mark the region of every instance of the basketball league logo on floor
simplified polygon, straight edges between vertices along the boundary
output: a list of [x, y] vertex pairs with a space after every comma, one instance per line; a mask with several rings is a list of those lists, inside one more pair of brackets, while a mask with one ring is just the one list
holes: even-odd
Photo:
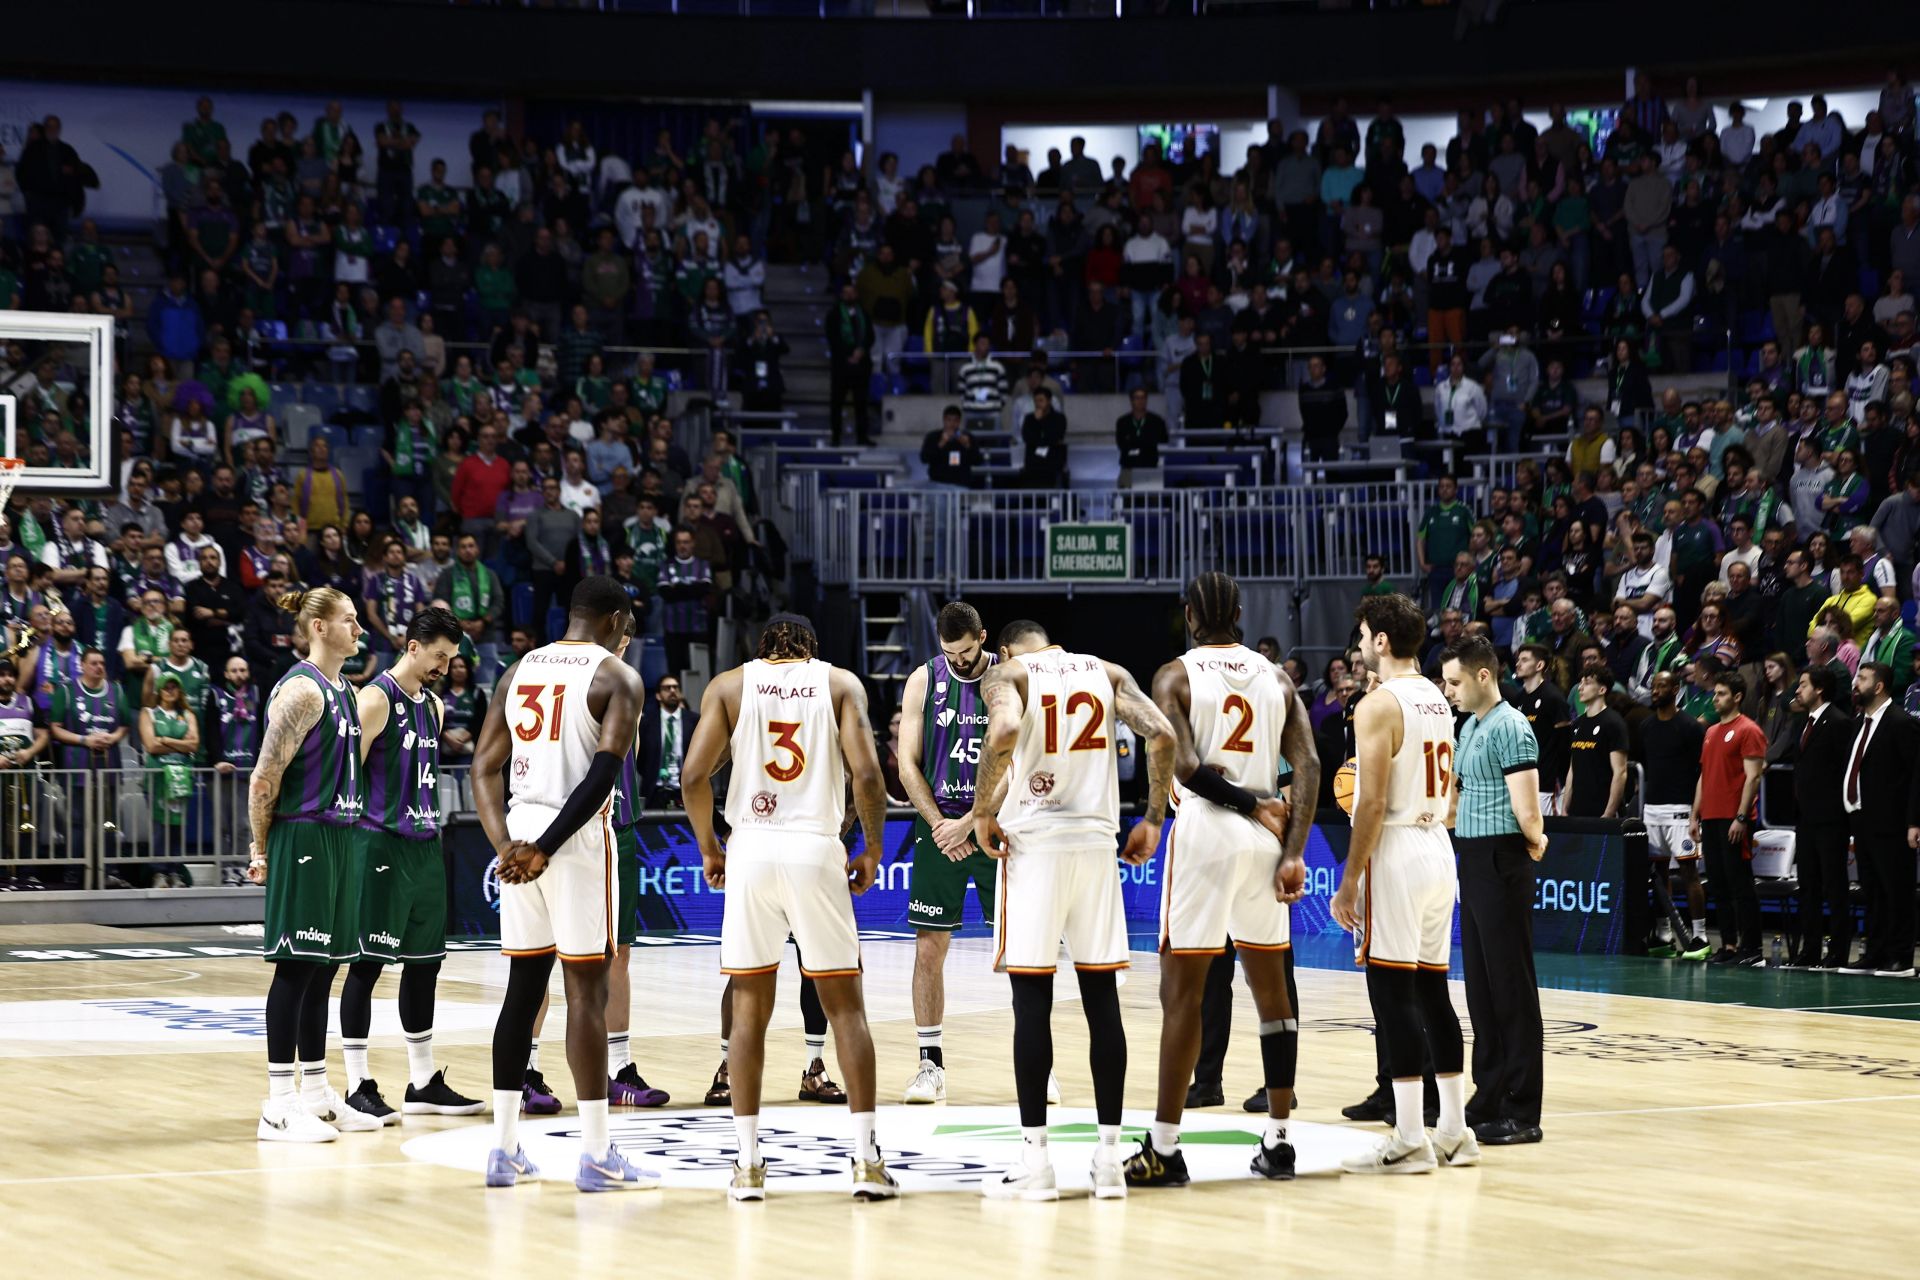
[[[881, 1107], [879, 1130], [887, 1164], [906, 1192], [979, 1191], [978, 1183], [1020, 1158], [1021, 1132], [1007, 1107]], [[660, 1173], [666, 1188], [720, 1191], [727, 1185], [737, 1144], [732, 1117], [726, 1111], [704, 1110], [613, 1115], [610, 1132], [625, 1158]], [[771, 1191], [846, 1193], [850, 1127], [845, 1112], [808, 1108], [771, 1108], [761, 1115], [760, 1141]], [[1251, 1179], [1248, 1164], [1260, 1142], [1260, 1122], [1234, 1123], [1196, 1115], [1180, 1140], [1194, 1182]], [[1091, 1187], [1090, 1168], [1098, 1131], [1091, 1110], [1054, 1109], [1049, 1148], [1064, 1191]], [[519, 1140], [546, 1180], [572, 1180], [578, 1160], [578, 1118], [562, 1116], [543, 1121], [521, 1120]], [[481, 1174], [493, 1141], [491, 1125], [475, 1125], [445, 1130], [408, 1141], [403, 1150], [412, 1159]], [[1302, 1173], [1333, 1172], [1341, 1159], [1370, 1147], [1376, 1131], [1295, 1122], [1291, 1132]], [[1136, 1144], [1152, 1116], [1145, 1111], [1125, 1115], [1124, 1146]]]

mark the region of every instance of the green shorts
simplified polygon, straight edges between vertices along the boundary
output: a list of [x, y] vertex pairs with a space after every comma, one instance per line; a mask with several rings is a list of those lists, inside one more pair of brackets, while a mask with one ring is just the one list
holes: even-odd
[[960, 861], [950, 860], [933, 841], [929, 824], [922, 818], [916, 818], [913, 828], [912, 888], [907, 919], [912, 928], [953, 932], [961, 926], [967, 881], [972, 880], [977, 892], [984, 921], [993, 922], [999, 862], [973, 846], [973, 851]]
[[360, 955], [361, 843], [353, 828], [313, 822], [275, 821], [268, 832], [263, 958], [270, 961], [294, 960], [325, 964], [349, 963]]
[[363, 863], [359, 949], [364, 959], [386, 963], [434, 963], [445, 958], [447, 903], [446, 867], [440, 838], [415, 839], [363, 828], [357, 830]]
[[630, 945], [635, 939], [637, 931], [637, 916], [640, 849], [635, 826], [625, 826], [616, 829], [617, 891], [616, 910], [618, 914], [614, 927], [616, 945]]

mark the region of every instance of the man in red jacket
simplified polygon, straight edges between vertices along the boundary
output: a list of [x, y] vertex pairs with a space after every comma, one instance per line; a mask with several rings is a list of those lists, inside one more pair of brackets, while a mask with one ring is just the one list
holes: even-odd
[[496, 453], [500, 434], [495, 426], [488, 424], [480, 427], [476, 439], [475, 451], [463, 460], [454, 475], [451, 492], [453, 505], [462, 521], [462, 532], [473, 534], [490, 554], [496, 539], [494, 529], [496, 505], [510, 483], [511, 469], [507, 460]]

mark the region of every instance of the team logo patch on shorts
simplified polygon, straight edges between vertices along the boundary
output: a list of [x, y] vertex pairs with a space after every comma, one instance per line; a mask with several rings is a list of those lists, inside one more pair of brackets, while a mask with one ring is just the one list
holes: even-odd
[[770, 818], [775, 812], [779, 802], [779, 797], [772, 793], [763, 791], [757, 793], [752, 797], [751, 806], [752, 813], [759, 818]]
[[1028, 788], [1031, 794], [1036, 797], [1044, 797], [1050, 794], [1055, 784], [1055, 779], [1053, 774], [1046, 772], [1036, 772], [1028, 779]]

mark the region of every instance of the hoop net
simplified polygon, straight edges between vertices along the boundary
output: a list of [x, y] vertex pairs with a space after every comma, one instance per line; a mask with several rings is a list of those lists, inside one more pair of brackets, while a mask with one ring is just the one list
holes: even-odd
[[4, 509], [14, 490], [24, 474], [25, 462], [20, 458], [0, 457], [0, 509]]

